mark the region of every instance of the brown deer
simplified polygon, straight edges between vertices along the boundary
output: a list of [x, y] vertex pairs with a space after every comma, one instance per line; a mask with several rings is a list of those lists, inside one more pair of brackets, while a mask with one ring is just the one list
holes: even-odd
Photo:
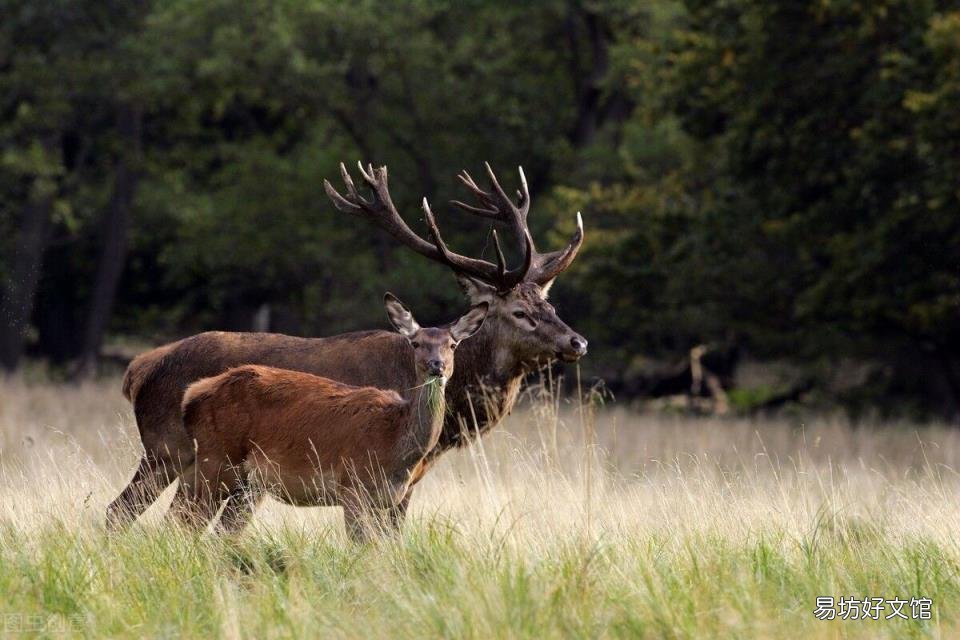
[[445, 410], [444, 387], [454, 368], [454, 351], [459, 343], [474, 334], [484, 322], [488, 307], [486, 302], [474, 307], [457, 321], [441, 328], [421, 328], [407, 308], [388, 292], [384, 302], [391, 321], [404, 340], [401, 351], [416, 373], [413, 387], [402, 392], [354, 386], [306, 373], [256, 365], [242, 366], [192, 384], [185, 393], [182, 406], [183, 424], [196, 444], [196, 463], [181, 476], [188, 524], [205, 525], [225, 502], [219, 526], [230, 532], [242, 528], [259, 499], [267, 493], [289, 504], [305, 506], [343, 505], [347, 531], [355, 540], [364, 538], [375, 510], [397, 506], [402, 501], [418, 466], [439, 439]]
[[[424, 470], [440, 453], [460, 445], [494, 427], [513, 407], [524, 375], [551, 360], [576, 361], [587, 352], [587, 341], [563, 322], [546, 298], [555, 277], [572, 263], [583, 241], [583, 227], [578, 213], [576, 232], [567, 247], [556, 252], [538, 253], [526, 224], [531, 199], [522, 169], [517, 201], [507, 196], [488, 164], [490, 191], [480, 188], [466, 170], [458, 176], [478, 201], [475, 206], [454, 200], [454, 206], [505, 227], [524, 256], [523, 265], [508, 271], [498, 239], [495, 243], [497, 263], [457, 255], [445, 245], [426, 200], [423, 207], [431, 241], [414, 233], [398, 213], [389, 193], [387, 168], [360, 167], [360, 173], [371, 194], [362, 196], [342, 164], [341, 171], [346, 190], [343, 196], [325, 181], [326, 192], [339, 210], [371, 220], [413, 251], [452, 269], [471, 304], [488, 303], [488, 318], [477, 335], [456, 352], [457, 367], [446, 388], [448, 411], [438, 444], [418, 471]], [[108, 526], [121, 526], [142, 513], [194, 458], [193, 443], [182, 424], [180, 405], [185, 389], [194, 382], [244, 364], [260, 364], [321, 375], [347, 384], [401, 390], [414, 385], [415, 372], [404, 355], [404, 339], [393, 332], [364, 331], [323, 338], [302, 338], [276, 334], [212, 332], [196, 335], [142, 354], [130, 364], [124, 378], [123, 393], [132, 403], [145, 452], [131, 481], [107, 510]], [[410, 495], [409, 490], [393, 515], [402, 518]], [[181, 492], [174, 501], [186, 500]]]

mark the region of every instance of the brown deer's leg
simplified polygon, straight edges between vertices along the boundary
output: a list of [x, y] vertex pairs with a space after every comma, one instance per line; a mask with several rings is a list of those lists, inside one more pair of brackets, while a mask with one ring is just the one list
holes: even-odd
[[246, 483], [242, 483], [227, 495], [227, 501], [218, 524], [218, 530], [228, 534], [236, 533], [242, 530], [249, 522], [254, 511], [261, 501], [264, 494], [259, 490]]
[[231, 466], [227, 460], [213, 457], [206, 457], [184, 472], [180, 478], [180, 486], [172, 504], [169, 515], [178, 519], [187, 526], [194, 529], [204, 529], [215, 517], [222, 503], [227, 500], [241, 482], [237, 469]]
[[399, 530], [402, 526], [406, 518], [406, 514], [409, 504], [411, 492], [412, 488], [408, 488], [404, 496], [394, 505], [387, 510], [387, 514], [386, 524], [393, 530]]
[[199, 479], [191, 476], [196, 472], [194, 470], [190, 470], [181, 477], [179, 485], [166, 515], [167, 519], [177, 522], [189, 528], [196, 529], [203, 528], [216, 513], [216, 505], [210, 501], [204, 501], [203, 490], [194, 485]]
[[168, 512], [167, 517], [176, 521], [187, 528], [198, 531], [204, 529], [216, 515], [219, 506], [218, 493], [215, 489], [208, 487], [205, 481], [198, 482], [204, 487], [193, 486], [192, 481], [181, 480], [181, 485]]
[[375, 528], [374, 516], [375, 510], [371, 508], [371, 499], [368, 490], [364, 487], [351, 487], [344, 490], [341, 501], [344, 511], [345, 527], [348, 536], [356, 543], [364, 543], [368, 541]]
[[402, 498], [397, 501], [387, 511], [388, 525], [395, 530], [399, 529], [405, 520], [414, 485], [419, 482], [434, 463], [435, 459], [428, 456], [422, 459], [414, 468], [410, 473], [409, 481], [405, 483], [405, 491]]

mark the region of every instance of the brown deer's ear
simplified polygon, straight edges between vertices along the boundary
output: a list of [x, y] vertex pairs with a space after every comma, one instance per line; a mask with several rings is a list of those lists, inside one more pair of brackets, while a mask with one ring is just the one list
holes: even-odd
[[420, 328], [409, 309], [395, 296], [388, 292], [384, 297], [384, 303], [389, 318], [394, 327], [399, 333], [407, 338], [412, 337]]
[[496, 293], [495, 287], [481, 281], [459, 273], [455, 275], [461, 289], [473, 306], [484, 302], [491, 303]]
[[451, 335], [455, 342], [459, 342], [475, 334], [481, 327], [487, 315], [489, 308], [489, 303], [483, 302], [472, 308], [463, 316], [450, 326], [450, 331]]

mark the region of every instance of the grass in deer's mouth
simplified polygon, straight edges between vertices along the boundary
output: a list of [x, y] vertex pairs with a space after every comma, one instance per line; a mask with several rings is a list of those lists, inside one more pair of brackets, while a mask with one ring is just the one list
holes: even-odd
[[[185, 636], [486, 637], [891, 637], [956, 635], [960, 587], [960, 483], [954, 471], [960, 454], [960, 433], [946, 429], [850, 428], [825, 422], [795, 430], [790, 424], [672, 420], [609, 412], [595, 415], [596, 436], [606, 455], [582, 441], [591, 414], [565, 413], [546, 403], [512, 417], [507, 427], [472, 449], [450, 454], [415, 492], [410, 520], [398, 537], [359, 547], [347, 541], [338, 509], [297, 509], [271, 504], [256, 515], [253, 528], [234, 539], [192, 535], [160, 524], [156, 507], [140, 526], [108, 538], [100, 525], [103, 507], [126, 478], [136, 453], [122, 434], [133, 434], [127, 407], [98, 401], [113, 388], [31, 389], [0, 383], [13, 393], [0, 422], [0, 622], [27, 635]], [[931, 597], [933, 620], [819, 621], [813, 615], [816, 596]]]
[[441, 376], [431, 376], [426, 379], [422, 386], [422, 393], [426, 394], [426, 398], [428, 410], [431, 416], [436, 416], [445, 409], [444, 395], [445, 389], [445, 379]]

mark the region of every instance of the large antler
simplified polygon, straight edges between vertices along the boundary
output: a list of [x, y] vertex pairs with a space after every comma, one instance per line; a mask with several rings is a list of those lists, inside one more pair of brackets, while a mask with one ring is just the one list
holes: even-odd
[[426, 198], [423, 201], [423, 209], [433, 243], [428, 242], [411, 230], [399, 214], [389, 194], [387, 170], [386, 166], [375, 168], [370, 164], [366, 169], [358, 162], [359, 173], [372, 191], [372, 199], [362, 197], [342, 162], [340, 168], [343, 181], [346, 188], [346, 195], [341, 195], [328, 180], [324, 180], [324, 187], [337, 209], [369, 219], [388, 232], [401, 243], [428, 258], [446, 265], [459, 272], [491, 284], [501, 291], [511, 289], [524, 279], [531, 266], [534, 249], [531, 240], [526, 243], [524, 264], [517, 269], [507, 270], [503, 253], [495, 233], [494, 240], [498, 261], [496, 265], [487, 261], [467, 257], [452, 252], [443, 240]]
[[568, 246], [560, 250], [543, 254], [536, 251], [527, 223], [527, 217], [530, 205], [530, 197], [526, 179], [522, 167], [519, 168], [521, 187], [517, 192], [517, 202], [506, 195], [489, 163], [484, 163], [491, 185], [491, 192], [481, 189], [465, 169], [457, 176], [473, 195], [481, 206], [473, 206], [458, 200], [450, 202], [464, 211], [500, 222], [511, 230], [518, 245], [531, 245], [533, 253], [530, 269], [525, 278], [541, 286], [546, 284], [569, 266], [575, 258], [584, 238], [582, 218], [578, 211], [577, 216], [577, 228]]

